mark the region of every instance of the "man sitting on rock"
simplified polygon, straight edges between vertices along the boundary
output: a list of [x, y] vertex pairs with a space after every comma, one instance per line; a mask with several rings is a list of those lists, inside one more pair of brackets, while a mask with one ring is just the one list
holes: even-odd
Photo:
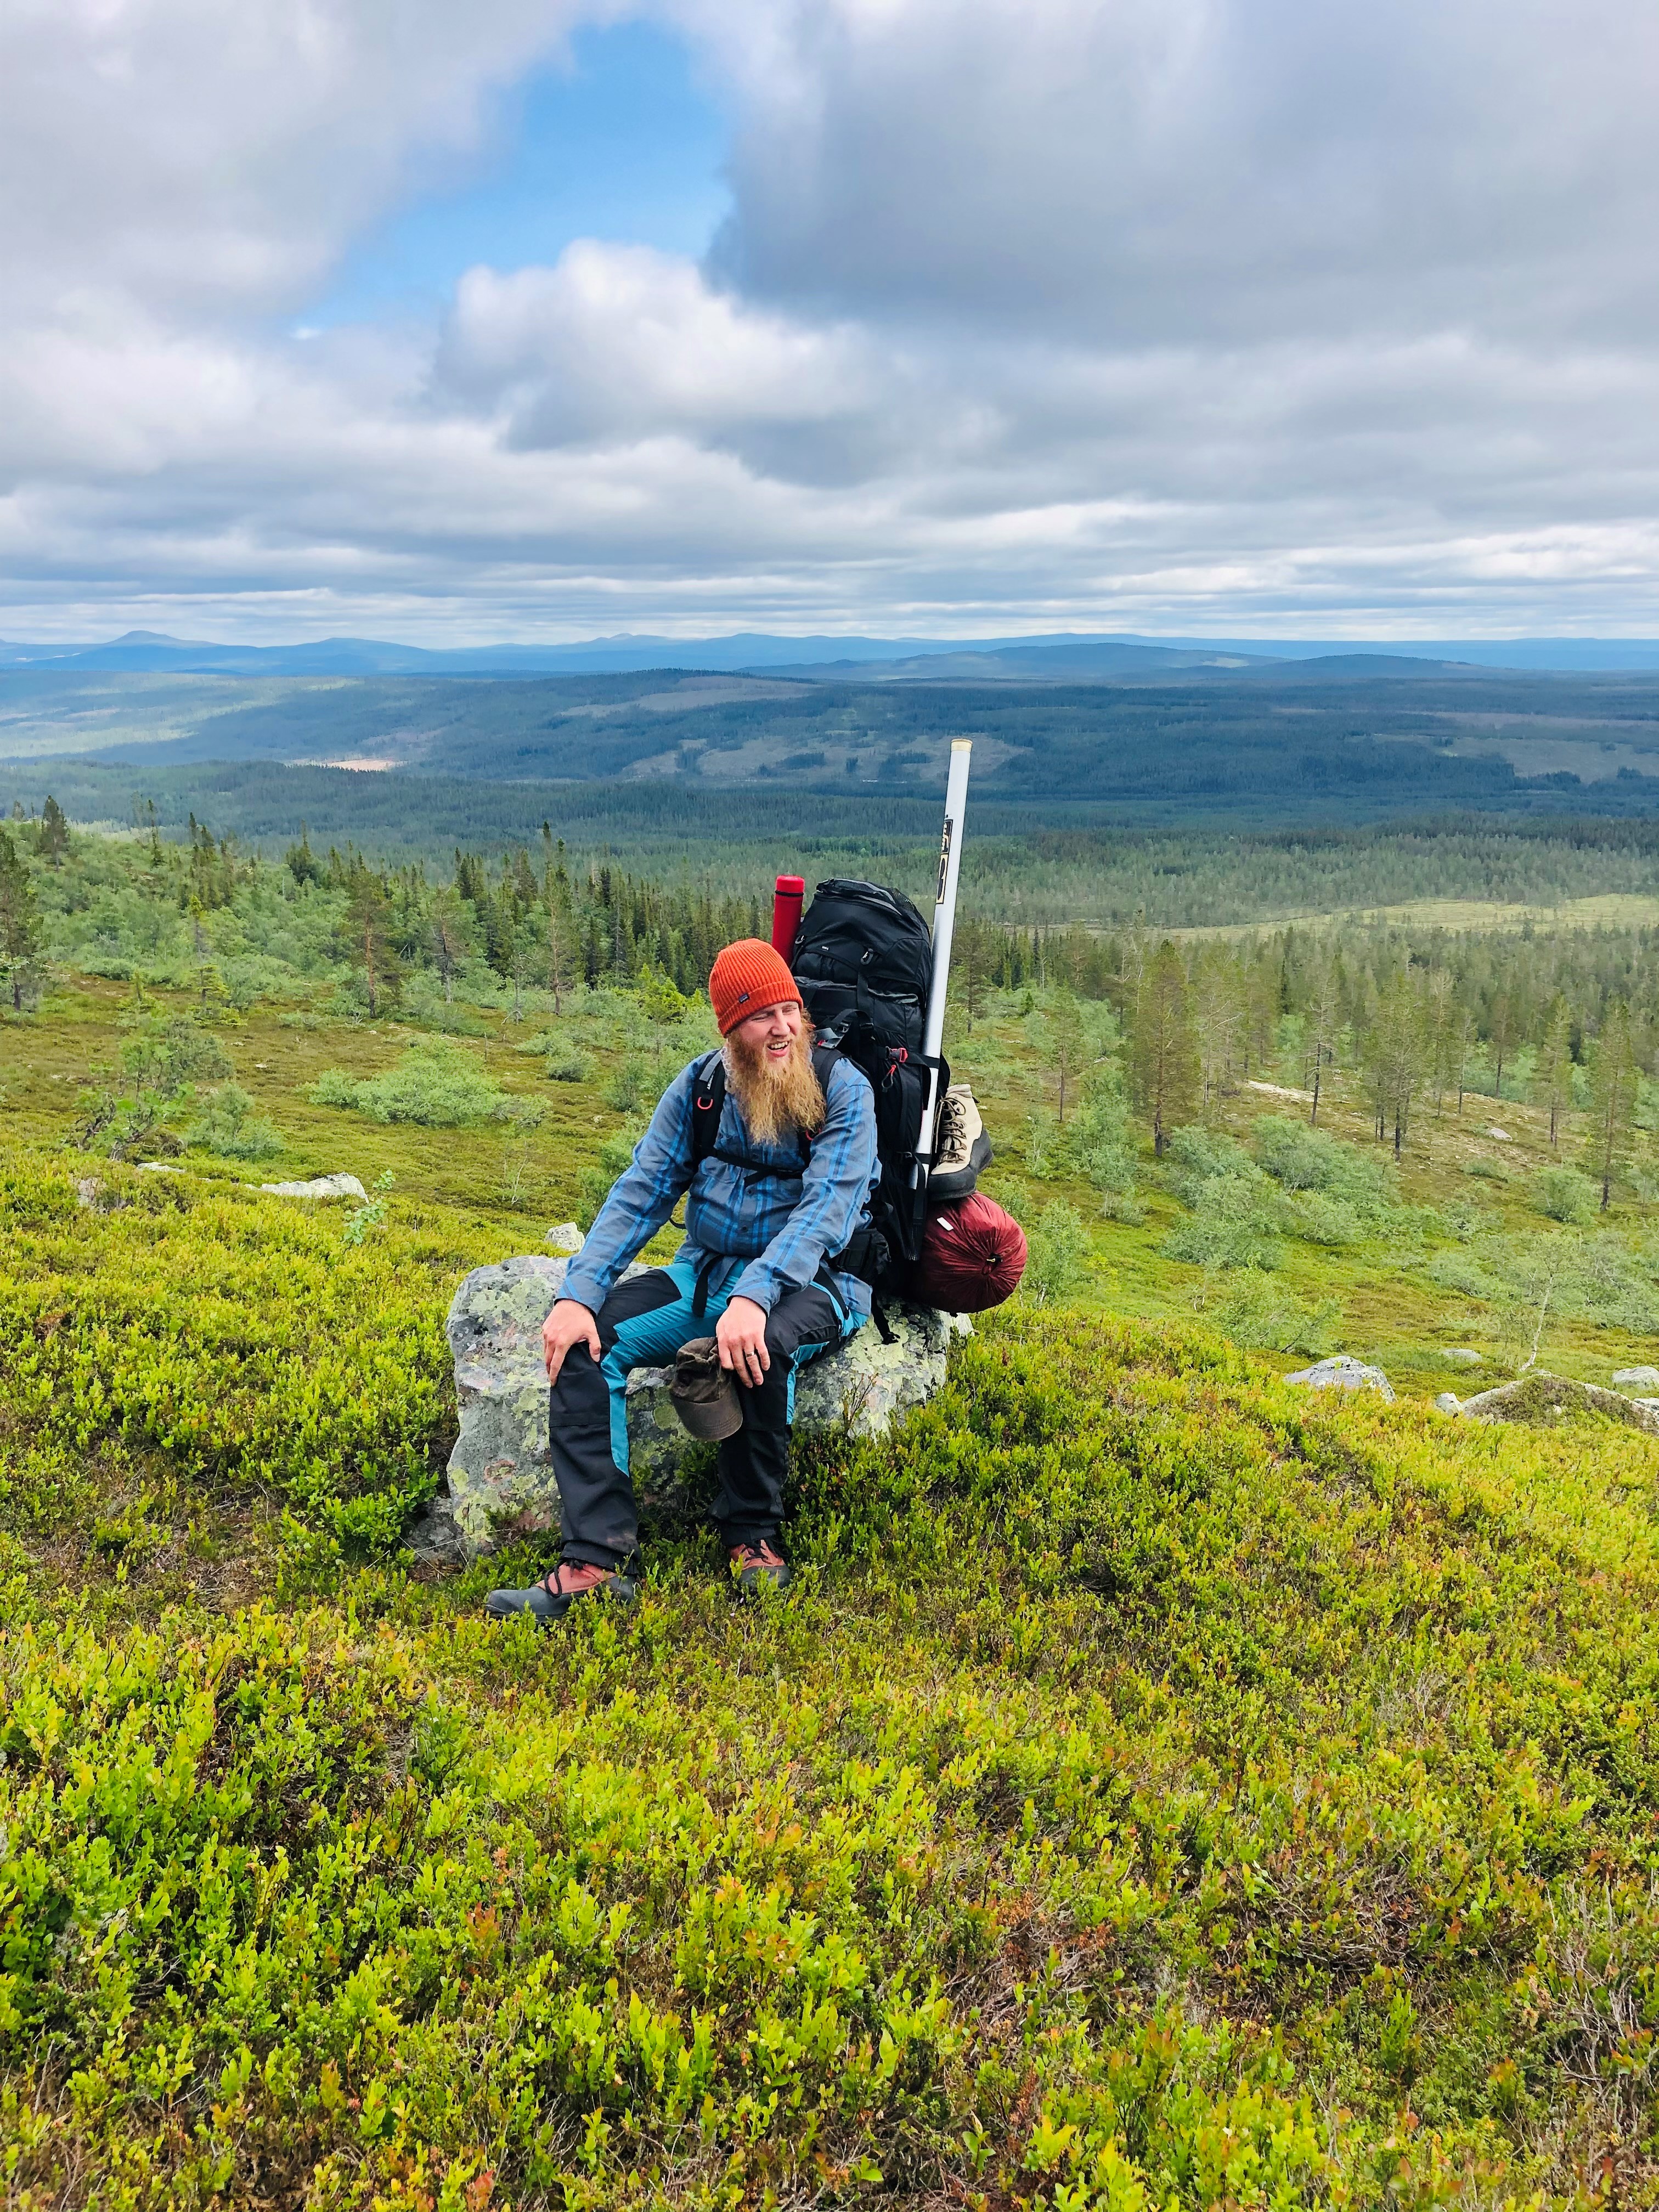
[[[532, 1589], [491, 1592], [487, 1608], [499, 1617], [526, 1610], [548, 1622], [590, 1594], [631, 1601], [638, 1513], [628, 1468], [625, 1388], [630, 1369], [668, 1363], [685, 1342], [714, 1333], [721, 1364], [744, 1388], [742, 1427], [720, 1443], [715, 1516], [739, 1595], [790, 1579], [780, 1547], [783, 1486], [797, 1369], [854, 1333], [871, 1312], [868, 1285], [838, 1265], [864, 1221], [879, 1172], [873, 1098], [866, 1076], [837, 1055], [820, 1084], [799, 994], [785, 960], [761, 939], [729, 945], [714, 963], [708, 988], [724, 1044], [725, 1096], [714, 1150], [694, 1164], [694, 1109], [705, 1060], [694, 1060], [666, 1089], [628, 1169], [612, 1188], [542, 1330], [550, 1388], [550, 1449], [562, 1508], [562, 1560]], [[671, 1264], [620, 1282], [623, 1272], [686, 1194], [686, 1240]]]

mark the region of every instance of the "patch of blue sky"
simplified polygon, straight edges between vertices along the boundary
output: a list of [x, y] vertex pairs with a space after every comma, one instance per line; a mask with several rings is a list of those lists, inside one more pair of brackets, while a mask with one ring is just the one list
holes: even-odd
[[447, 300], [465, 270], [482, 263], [503, 270], [553, 263], [573, 240], [589, 236], [699, 256], [729, 204], [720, 170], [727, 138], [726, 118], [696, 77], [684, 46], [653, 25], [626, 23], [578, 33], [564, 61], [550, 64], [501, 95], [481, 151], [458, 176], [453, 161], [432, 164], [421, 191], [355, 245], [325, 294], [295, 319], [296, 336], [344, 324], [428, 314]]

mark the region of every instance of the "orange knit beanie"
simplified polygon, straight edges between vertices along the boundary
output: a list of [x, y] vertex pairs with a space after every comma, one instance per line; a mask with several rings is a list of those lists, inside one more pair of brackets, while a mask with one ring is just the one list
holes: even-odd
[[757, 939], [745, 939], [726, 946], [718, 956], [709, 978], [709, 994], [722, 1036], [750, 1014], [787, 1000], [800, 1003], [800, 994], [786, 961], [769, 944]]

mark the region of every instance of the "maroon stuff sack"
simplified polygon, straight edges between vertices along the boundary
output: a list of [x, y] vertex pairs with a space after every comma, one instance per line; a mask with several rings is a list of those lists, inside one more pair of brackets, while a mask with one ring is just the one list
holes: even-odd
[[908, 1295], [919, 1303], [949, 1312], [974, 1313], [994, 1307], [1007, 1299], [1018, 1286], [1026, 1265], [1027, 1246], [1024, 1232], [1011, 1215], [984, 1194], [975, 1193], [932, 1214], [926, 1224], [919, 1257], [911, 1273]]

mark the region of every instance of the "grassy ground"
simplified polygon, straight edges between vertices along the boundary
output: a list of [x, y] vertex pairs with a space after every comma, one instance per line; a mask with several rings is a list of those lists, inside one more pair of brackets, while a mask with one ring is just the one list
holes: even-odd
[[[446, 1579], [412, 1575], [398, 1537], [453, 1436], [443, 1313], [465, 1268], [538, 1243], [625, 1117], [604, 1102], [631, 1048], [592, 1030], [592, 1080], [556, 1085], [498, 1022], [465, 1048], [546, 1116], [515, 1191], [501, 1128], [381, 1125], [300, 1095], [325, 1066], [376, 1073], [408, 1051], [395, 1025], [285, 1026], [278, 1007], [218, 1033], [288, 1149], [257, 1166], [187, 1156], [175, 1177], [67, 1150], [82, 1075], [118, 1052], [122, 989], [86, 982], [1, 1034], [6, 1128], [0, 1147], [0, 2120], [9, 2206], [742, 2207], [883, 2198], [986, 2212], [1252, 2205], [1649, 2203], [1659, 2191], [1655, 2121], [1659, 1745], [1659, 1445], [1593, 1416], [1551, 1431], [1450, 1423], [1425, 1403], [1482, 1310], [1394, 1251], [1286, 1243], [1293, 1287], [1340, 1301], [1345, 1347], [1381, 1356], [1404, 1394], [1398, 1407], [1312, 1401], [1194, 1318], [1205, 1277], [1159, 1249], [1186, 1211], [1143, 1162], [1144, 1225], [1106, 1221], [1085, 1183], [1033, 1172], [1020, 1131], [1049, 1101], [1030, 1023], [1009, 1006], [970, 1043], [1004, 1158], [991, 1178], [1032, 1218], [1059, 1199], [1087, 1212], [1090, 1269], [1073, 1301], [1007, 1308], [955, 1353], [947, 1391], [879, 1445], [823, 1436], [799, 1454], [788, 1537], [799, 1581], [787, 1603], [734, 1610], [696, 1520], [659, 1522], [639, 1609], [498, 1632], [479, 1615], [482, 1590], [545, 1562], [534, 1547]], [[1443, 1206], [1474, 1188], [1499, 1224], [1534, 1227], [1523, 1172], [1548, 1152], [1533, 1109], [1474, 1102], [1419, 1126], [1401, 1197]], [[246, 1183], [338, 1168], [396, 1177], [384, 1219], [349, 1237], [349, 1210], [262, 1198]], [[1599, 1379], [1652, 1344], [1571, 1325], [1550, 1363]], [[1245, 1091], [1224, 1104], [1232, 1127], [1295, 1102]]]

